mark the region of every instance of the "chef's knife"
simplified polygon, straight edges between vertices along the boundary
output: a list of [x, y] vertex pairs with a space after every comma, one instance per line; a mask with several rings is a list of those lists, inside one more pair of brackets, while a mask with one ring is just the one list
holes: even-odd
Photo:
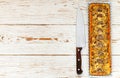
[[83, 22], [84, 18], [83, 20], [83, 15], [80, 9], [80, 7], [78, 7], [77, 14], [77, 22], [76, 26], [77, 24], [76, 31], [76, 38], [77, 36], [76, 41], [76, 65], [77, 63], [76, 68], [77, 74], [81, 74], [83, 72], [81, 68], [82, 64], [81, 55], [81, 51], [83, 48], [84, 46], [85, 48], [85, 31], [84, 20]]

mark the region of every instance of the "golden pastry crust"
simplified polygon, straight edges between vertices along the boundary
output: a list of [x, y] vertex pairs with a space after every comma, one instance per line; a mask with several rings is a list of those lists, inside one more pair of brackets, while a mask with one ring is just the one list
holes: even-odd
[[110, 47], [110, 5], [106, 3], [93, 3], [89, 5], [89, 60], [90, 58], [89, 62], [90, 70], [89, 69], [90, 75], [100, 76], [107, 75], [109, 75], [111, 72], [111, 59], [110, 52], [111, 54], [110, 50], [111, 52]]

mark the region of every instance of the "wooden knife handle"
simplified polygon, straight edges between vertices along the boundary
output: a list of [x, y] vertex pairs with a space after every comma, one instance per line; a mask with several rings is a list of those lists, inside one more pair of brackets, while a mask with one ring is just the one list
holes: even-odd
[[77, 47], [76, 50], [76, 68], [77, 74], [81, 74], [83, 72], [81, 67], [82, 63], [81, 54], [82, 47]]

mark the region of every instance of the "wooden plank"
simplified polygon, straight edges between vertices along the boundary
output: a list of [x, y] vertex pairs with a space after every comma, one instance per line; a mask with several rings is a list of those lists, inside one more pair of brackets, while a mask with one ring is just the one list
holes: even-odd
[[26, 25], [28, 26], [24, 25], [14, 25], [16, 26], [9, 25], [11, 26], [7, 25], [1, 25], [0, 28], [0, 46], [1, 46], [0, 50], [0, 54], [52, 54], [56, 53], [61, 54], [69, 54], [69, 52], [74, 52], [70, 49], [75, 45], [73, 41], [74, 40], [75, 42], [75, 37], [72, 36], [75, 36], [75, 33], [72, 32], [75, 32], [75, 27], [73, 26], [70, 27], [70, 25], [66, 25], [64, 26], [65, 28], [63, 29], [63, 26], [59, 25], [55, 26], [47, 25], [43, 26], [45, 25]]
[[75, 15], [76, 11], [75, 6], [76, 6], [75, 1], [77, 0], [48, 0], [50, 1], [46, 0], [0, 0], [0, 24], [73, 24], [75, 21], [76, 13]]
[[[45, 0], [11, 0], [1, 0], [0, 3], [0, 24], [76, 24], [76, 16], [77, 4], [77, 0], [49, 0], [51, 1]], [[120, 24], [119, 20], [117, 19], [120, 19], [120, 15], [119, 17], [120, 11], [119, 12], [120, 5], [119, 7], [120, 2], [117, 0], [114, 1], [112, 0], [112, 8], [111, 6], [112, 12], [112, 17], [113, 23], [111, 24]], [[80, 0], [80, 8], [84, 9], [83, 10], [84, 15], [85, 19], [85, 23], [87, 24], [88, 23], [87, 18], [88, 20], [87, 13], [87, 8], [88, 4], [87, 0]]]
[[[74, 55], [75, 53], [76, 42], [75, 33], [75, 25], [0, 25], [0, 54], [70, 54]], [[111, 29], [112, 47], [112, 53], [113, 55], [120, 54], [119, 50], [120, 40], [120, 35], [119, 31], [120, 27], [119, 25], [113, 25]], [[88, 54], [88, 29], [86, 24], [86, 32], [85, 30], [86, 36], [86, 46], [83, 50], [82, 54]]]
[[[45, 78], [78, 78], [80, 77], [76, 74], [75, 63], [76, 65], [75, 61], [76, 62], [75, 58], [77, 57], [73, 56], [44, 56], [38, 57], [34, 56], [30, 57], [20, 56], [9, 56], [3, 57], [5, 56], [0, 56], [0, 77], [3, 78], [11, 78], [15, 77], [20, 78], [26, 78], [30, 76], [32, 78], [38, 77]], [[120, 73], [120, 66], [119, 68], [120, 64], [119, 63], [120, 61], [116, 59], [120, 59], [120, 57], [118, 56], [113, 56], [113, 60], [112, 63], [113, 61], [112, 70], [112, 74], [109, 76], [103, 77], [106, 78], [118, 78], [120, 77], [118, 73]], [[82, 78], [87, 78], [92, 77], [94, 76], [89, 76], [88, 65], [88, 56], [82, 56], [83, 60], [83, 66], [82, 64], [83, 71], [84, 71], [82, 75], [79, 76]]]
[[[17, 57], [19, 56], [15, 57], [17, 56], [13, 57], [15, 56], [11, 57], [7, 56], [8, 57], [0, 57], [1, 58], [0, 61], [0, 77], [5, 78], [11, 78], [15, 77], [20, 78], [26, 78], [28, 77], [35, 78], [39, 77], [44, 78], [54, 78], [59, 77], [57, 78], [64, 77], [74, 77], [75, 72], [73, 72], [74, 68], [70, 69], [68, 68], [71, 68], [71, 65], [72, 67], [75, 61], [75, 58], [70, 56], [71, 57], [67, 56], [69, 57], [64, 56], [66, 57], [63, 56], [57, 57], [50, 56], [36, 57], [37, 56], [33, 57], [35, 56], [31, 57], [23, 57], [25, 56], [21, 57], [23, 56]], [[70, 76], [69, 74], [71, 70], [72, 72], [72, 73]], [[68, 64], [65, 64], [66, 63]]]
[[57, 42], [64, 43], [73, 42], [71, 41], [76, 39], [74, 37], [75, 35], [75, 26], [73, 25], [61, 25], [63, 26], [59, 25], [0, 25], [0, 44], [26, 44], [24, 43], [29, 44], [41, 44], [53, 42], [51, 43], [53, 44]]

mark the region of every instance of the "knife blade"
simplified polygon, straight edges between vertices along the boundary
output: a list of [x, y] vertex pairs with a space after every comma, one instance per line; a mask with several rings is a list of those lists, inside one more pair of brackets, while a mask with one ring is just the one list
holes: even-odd
[[81, 74], [83, 71], [81, 67], [82, 65], [81, 52], [83, 48], [84, 46], [85, 48], [85, 29], [83, 16], [82, 11], [81, 12], [80, 7], [78, 7], [77, 14], [77, 18], [76, 31], [76, 68], [77, 74]]

